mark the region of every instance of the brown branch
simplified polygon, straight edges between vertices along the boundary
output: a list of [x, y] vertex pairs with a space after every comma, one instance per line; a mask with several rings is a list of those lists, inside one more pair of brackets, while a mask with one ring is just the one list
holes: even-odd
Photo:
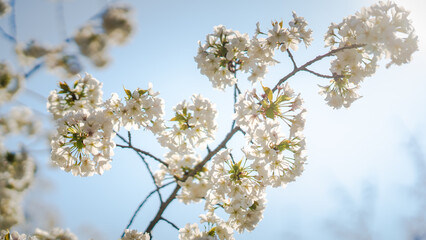
[[148, 163], [145, 158], [145, 157], [141, 154], [146, 153], [144, 154], [152, 157], [155, 159], [156, 157], [144, 151], [139, 149], [132, 146], [131, 141], [131, 134], [129, 130], [128, 133], [128, 140], [127, 140], [123, 137], [117, 133], [117, 136], [120, 136], [118, 137], [129, 145], [125, 146], [127, 145], [116, 144], [116, 146], [123, 148], [130, 148], [134, 150], [141, 159], [145, 165], [147, 170], [150, 175], [152, 179], [153, 183], [157, 189], [158, 197], [159, 195], [160, 204], [164, 203], [163, 202], [163, 199], [161, 194], [159, 190], [160, 189], [156, 183], [155, 177]]
[[156, 187], [160, 202], [160, 204], [163, 203], [163, 199], [161, 194], [159, 190], [160, 190], [159, 186], [157, 184], [153, 173], [149, 165], [146, 161], [144, 157], [144, 156], [141, 155], [141, 153], [137, 152], [138, 156], [141, 158], [145, 165], [152, 179], [153, 183], [155, 186]]
[[278, 82], [275, 86], [272, 91], [275, 92], [280, 85], [286, 81], [291, 77], [295, 75], [296, 73], [300, 71], [304, 71], [307, 67], [318, 61], [323, 59], [323, 58], [331, 56], [338, 52], [343, 51], [347, 49], [352, 49], [362, 47], [366, 45], [367, 44], [353, 44], [355, 45], [346, 46], [332, 50], [326, 54], [320, 55], [311, 60], [307, 62], [303, 65], [294, 69], [293, 71], [288, 74], [278, 81]]
[[289, 57], [291, 60], [293, 64], [294, 69], [297, 69], [297, 65], [292, 54], [288, 48], [287, 50], [287, 54], [288, 52]]
[[[205, 164], [215, 155], [222, 149], [226, 147], [227, 142], [231, 139], [236, 132], [240, 131], [240, 129], [237, 125], [237, 127], [233, 128], [225, 137], [219, 145], [213, 150], [209, 152], [202, 162], [198, 163], [194, 168], [193, 170], [192, 170], [183, 177], [180, 181], [184, 182], [190, 177], [201, 171]], [[180, 185], [177, 185], [166, 201], [160, 205], [160, 207], [157, 212], [156, 216], [154, 218], [150, 223], [145, 232], [150, 233], [158, 222], [161, 220], [162, 216], [163, 213], [170, 203], [176, 198], [177, 194], [181, 187]]]
[[[175, 182], [173, 181], [163, 185], [157, 189], [154, 190], [149, 193], [145, 198], [139, 205], [137, 209], [135, 211], [128, 224], [124, 230], [129, 229], [133, 222], [136, 216], [140, 210], [150, 197], [156, 192], [165, 187], [170, 185], [171, 184]], [[123, 238], [125, 234], [125, 231], [123, 231], [121, 238]]]
[[159, 219], [162, 220], [166, 222], [172, 226], [174, 228], [179, 231], [179, 227], [176, 226], [178, 225], [176, 225], [172, 222], [162, 217]]
[[126, 139], [122, 136], [116, 132], [116, 134], [121, 140], [127, 144], [127, 145], [116, 144], [116, 146], [123, 148], [130, 148], [137, 152], [138, 152], [146, 156], [148, 156], [155, 160], [156, 161], [168, 167], [168, 164], [152, 154], [148, 152], [133, 146], [131, 143], [131, 137], [130, 132], [128, 132], [129, 140]]
[[309, 69], [305, 68], [306, 69], [302, 69], [301, 71], [305, 71], [310, 73], [316, 76], [324, 78], [333, 79], [338, 78], [342, 78], [345, 76], [341, 75], [338, 75], [334, 73], [333, 75], [329, 75], [321, 74]]

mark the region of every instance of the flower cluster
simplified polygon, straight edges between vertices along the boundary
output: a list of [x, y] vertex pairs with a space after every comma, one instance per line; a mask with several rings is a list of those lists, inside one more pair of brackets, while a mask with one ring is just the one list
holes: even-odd
[[7, 229], [18, 223], [22, 222], [24, 218], [21, 205], [23, 196], [26, 189], [30, 186], [33, 181], [35, 169], [35, 164], [33, 160], [28, 154], [24, 147], [19, 151], [10, 151], [2, 144], [9, 135], [32, 136], [36, 135], [40, 130], [42, 123], [35, 118], [33, 112], [28, 107], [13, 107], [8, 113], [0, 116], [0, 229]]
[[242, 159], [236, 163], [231, 154], [231, 150], [227, 149], [217, 154], [213, 160], [213, 165], [210, 174], [210, 178], [213, 183], [213, 188], [207, 193], [205, 208], [211, 214], [220, 206], [229, 216], [227, 223], [231, 227], [241, 233], [245, 230], [251, 231], [263, 217], [263, 211], [266, 203], [265, 186], [257, 177], [255, 171], [249, 166], [247, 161]]
[[[200, 232], [197, 225], [188, 225], [179, 231], [181, 239], [195, 239], [206, 236], [215, 237], [222, 239], [233, 239], [233, 230], [240, 232], [253, 230], [258, 223], [263, 217], [266, 201], [266, 186], [278, 187], [286, 185], [302, 173], [304, 164], [306, 160], [305, 151], [305, 143], [303, 133], [305, 111], [302, 107], [303, 100], [287, 84], [279, 87], [275, 97], [272, 90], [267, 87], [263, 87], [264, 94], [258, 96], [254, 90], [240, 94], [235, 105], [235, 113], [234, 117], [237, 125], [246, 132], [246, 145], [243, 149], [244, 156], [240, 161], [235, 160], [230, 149], [223, 150], [216, 154], [212, 162], [212, 166], [206, 173], [210, 182], [205, 198], [205, 208], [207, 215], [202, 215], [202, 221], [209, 224], [208, 231]], [[229, 216], [227, 220], [223, 220], [215, 215], [216, 209], [222, 209]], [[281, 120], [288, 126], [288, 134], [284, 135], [281, 131]]]
[[10, 232], [5, 230], [1, 230], [0, 233], [0, 239], [3, 240], [38, 240], [37, 237], [32, 236], [28, 236], [25, 234], [19, 234], [19, 233], [15, 231], [11, 233]]
[[34, 237], [38, 240], [52, 240], [56, 239], [71, 240], [78, 240], [77, 236], [69, 230], [68, 229], [66, 230], [59, 228], [53, 228], [52, 230], [48, 231], [36, 228], [33, 237]]
[[217, 128], [215, 121], [216, 115], [216, 109], [215, 105], [205, 98], [200, 95], [193, 95], [191, 99], [193, 103], [190, 103], [183, 101], [173, 108], [175, 116], [170, 120], [177, 123], [171, 127], [162, 132], [158, 140], [161, 145], [168, 148], [173, 151], [183, 153], [192, 151], [194, 147], [202, 147], [214, 139], [214, 134]]
[[55, 90], [51, 91], [48, 100], [47, 107], [49, 111], [53, 116], [55, 120], [56, 120], [64, 116], [65, 114], [83, 109], [91, 110], [99, 107], [102, 103], [102, 97], [103, 93], [101, 89], [103, 84], [89, 74], [86, 74], [85, 78], [81, 77], [74, 82], [73, 86], [69, 86], [66, 82], [59, 82], [60, 91]]
[[[132, 21], [130, 7], [111, 6], [106, 9], [104, 13], [96, 17], [89, 23], [81, 27], [72, 38], [65, 39], [65, 43], [54, 47], [46, 46], [34, 40], [30, 40], [27, 44], [17, 43], [15, 50], [20, 63], [25, 66], [33, 66], [33, 70], [37, 69], [45, 63], [48, 69], [58, 72], [63, 78], [69, 78], [74, 76], [82, 71], [83, 67], [79, 58], [80, 54], [88, 58], [96, 67], [104, 67], [110, 60], [107, 51], [110, 44], [123, 44], [128, 41], [134, 28], [134, 24]], [[11, 7], [5, 2], [0, 0], [0, 16]], [[69, 43], [75, 43], [78, 48], [78, 52], [69, 47]]]
[[107, 103], [108, 108], [118, 116], [120, 117], [122, 126], [123, 126], [128, 130], [132, 129], [146, 128], [150, 130], [156, 135], [165, 129], [163, 117], [164, 113], [164, 100], [157, 97], [160, 93], [152, 91], [152, 84], [149, 84], [148, 90], [141, 89], [137, 89], [132, 92], [129, 90], [125, 89], [126, 95], [126, 105], [120, 104], [120, 102], [117, 95], [113, 95]]
[[0, 0], [0, 17], [2, 17], [7, 14], [10, 10], [10, 6], [9, 3], [4, 0]]
[[89, 58], [94, 65], [98, 67], [104, 67], [109, 61], [109, 57], [106, 51], [110, 43], [118, 43], [122, 44], [127, 41], [133, 29], [133, 25], [130, 19], [129, 12], [130, 14], [129, 8], [123, 7], [109, 7], [102, 16], [101, 30], [93, 24], [89, 24], [80, 28], [74, 37], [74, 40], [78, 46], [81, 54]]
[[145, 233], [139, 232], [136, 230], [132, 230], [126, 229], [125, 232], [125, 234], [123, 238], [120, 239], [123, 240], [150, 240], [150, 237], [148, 233]]
[[15, 50], [19, 60], [21, 64], [25, 65], [29, 65], [33, 64], [36, 60], [46, 56], [47, 55], [52, 55], [60, 52], [64, 49], [61, 47], [54, 48], [46, 46], [34, 40], [32, 40], [25, 44], [20, 43], [16, 46]]
[[[214, 27], [214, 33], [207, 35], [205, 44], [199, 46], [198, 54], [195, 58], [201, 73], [207, 76], [212, 83], [214, 87], [222, 90], [227, 87], [234, 85], [237, 81], [236, 72], [240, 71], [251, 74], [248, 78], [252, 83], [263, 79], [267, 71], [267, 66], [272, 65], [276, 62], [273, 58], [275, 49], [280, 48], [282, 52], [290, 48], [296, 50], [299, 43], [303, 41], [307, 47], [312, 40], [310, 29], [306, 29], [307, 23], [304, 18], [299, 17], [293, 12], [293, 20], [289, 21], [290, 28], [283, 28], [283, 22], [273, 22], [273, 29], [269, 30], [268, 35], [262, 32], [257, 23], [256, 33], [254, 37], [250, 40], [247, 34], [241, 34], [237, 31], [230, 30], [221, 25]], [[260, 34], [269, 36], [266, 38], [257, 38]]]
[[399, 65], [409, 62], [413, 53], [418, 50], [417, 37], [414, 33], [414, 30], [408, 18], [409, 12], [392, 2], [380, 2], [362, 10], [354, 15], [344, 18], [342, 22], [338, 24], [331, 24], [325, 37], [326, 45], [333, 49], [357, 45], [361, 47], [344, 50], [335, 54], [337, 58], [331, 62], [331, 71], [335, 77], [328, 86], [320, 86], [320, 94], [325, 95], [327, 103], [334, 108], [349, 107], [354, 101], [360, 97], [356, 92], [364, 78], [372, 75], [376, 70], [378, 66], [378, 61], [383, 58], [389, 59], [388, 67], [394, 64]]
[[[41, 122], [36, 120], [34, 114], [30, 108], [26, 107], [13, 107], [8, 114], [1, 116], [0, 114], [0, 135], [5, 136], [9, 134], [18, 134], [22, 133], [30, 136], [34, 135], [40, 131], [41, 127]], [[0, 136], [0, 141], [2, 140]]]
[[47, 54], [46, 57], [46, 64], [48, 68], [49, 69], [55, 72], [59, 75], [65, 78], [70, 78], [80, 73], [83, 69], [83, 67], [77, 55], [68, 53], [66, 52], [54, 52], [51, 54]]
[[102, 16], [102, 26], [106, 34], [111, 41], [118, 44], [123, 44], [129, 40], [129, 38], [132, 33], [135, 25], [131, 22], [131, 18], [129, 17], [130, 13], [130, 8], [126, 7], [109, 7]]
[[54, 90], [49, 95], [47, 107], [57, 122], [57, 130], [51, 141], [52, 150], [51, 157], [53, 164], [66, 171], [71, 171], [74, 175], [85, 176], [100, 175], [111, 168], [110, 162], [115, 146], [113, 139], [120, 126], [124, 126], [127, 130], [141, 128], [150, 129], [155, 135], [165, 128], [163, 123], [164, 107], [164, 101], [157, 97], [159, 93], [153, 92], [151, 84], [147, 90], [136, 89], [133, 93], [129, 90], [125, 89], [126, 96], [124, 105], [116, 93], [112, 94], [111, 98], [104, 102], [102, 100], [102, 83], [88, 74], [84, 77], [79, 77], [71, 87], [65, 82], [59, 83], [60, 91]]
[[12, 99], [23, 87], [24, 82], [22, 77], [20, 75], [13, 73], [8, 64], [0, 62], [0, 105], [1, 105], [6, 102], [11, 101]]
[[106, 65], [109, 61], [109, 57], [106, 53], [107, 42], [108, 38], [104, 33], [95, 31], [95, 27], [91, 25], [87, 25], [79, 29], [79, 30], [75, 36], [74, 39], [80, 50], [81, 54], [89, 58], [96, 67], [102, 67]]
[[[165, 161], [168, 166], [160, 165], [160, 169], [155, 173], [157, 185], [161, 185], [166, 174], [179, 178], [181, 178], [201, 161], [200, 155], [195, 154], [195, 148], [203, 148], [206, 144], [214, 139], [214, 134], [217, 128], [215, 120], [216, 116], [216, 107], [207, 99], [199, 95], [193, 95], [191, 99], [192, 103], [184, 101], [174, 107], [175, 116], [170, 120], [177, 123], [163, 131], [158, 138], [159, 143], [170, 150], [165, 156]], [[188, 178], [185, 182], [178, 182], [184, 189], [178, 198], [187, 203], [193, 201], [197, 202], [203, 198], [210, 186], [206, 171], [201, 171], [196, 176]]]
[[0, 156], [0, 225], [0, 229], [8, 229], [17, 223], [22, 222], [24, 218], [21, 204], [24, 190], [28, 188], [33, 181], [35, 169], [35, 164], [32, 158], [24, 151], [18, 153], [14, 153], [2, 150], [1, 149]]
[[18, 232], [14, 232], [10, 233], [9, 231], [3, 230], [0, 233], [0, 239], [3, 240], [52, 240], [56, 239], [71, 240], [78, 240], [77, 236], [68, 230], [66, 230], [58, 228], [54, 228], [50, 231], [45, 231], [37, 228], [36, 230], [35, 228], [35, 232], [33, 235], [19, 234]]
[[209, 223], [211, 227], [209, 231], [200, 231], [197, 223], [191, 224], [186, 224], [185, 227], [179, 230], [179, 240], [197, 240], [201, 239], [210, 240], [216, 240], [218, 236], [220, 240], [224, 240], [222, 239], [234, 240], [233, 235], [233, 230], [223, 221], [215, 215], [208, 214], [206, 215], [201, 215], [201, 223]]
[[[293, 19], [289, 23], [290, 28], [283, 28], [283, 21], [279, 22], [276, 21], [272, 23], [273, 28], [268, 31], [268, 35], [267, 39], [268, 45], [272, 48], [279, 48], [283, 52], [290, 48], [296, 51], [300, 42], [304, 42], [305, 46], [309, 46], [312, 41], [312, 29], [306, 29], [307, 25], [306, 20], [302, 17], [298, 17], [294, 11], [293, 13]], [[262, 33], [258, 29], [257, 32]]]
[[102, 175], [104, 171], [111, 168], [110, 162], [113, 155], [113, 149], [115, 145], [113, 138], [115, 135], [113, 122], [109, 119], [105, 110], [97, 109], [90, 111], [83, 109], [75, 112], [70, 112], [66, 114], [62, 118], [57, 121], [57, 133], [52, 137], [51, 144], [52, 149], [51, 158], [53, 164], [68, 172], [71, 171], [73, 175], [87, 176], [91, 176], [96, 173]]

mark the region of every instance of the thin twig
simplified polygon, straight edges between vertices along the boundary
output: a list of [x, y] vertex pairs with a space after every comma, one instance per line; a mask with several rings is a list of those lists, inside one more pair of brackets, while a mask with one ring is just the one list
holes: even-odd
[[[121, 140], [127, 144], [128, 144], [127, 146], [125, 145], [116, 144], [116, 146], [123, 148], [130, 148], [137, 152], [142, 153], [142, 154], [150, 157], [158, 162], [159, 162], [167, 167], [169, 165], [163, 161], [159, 158], [148, 152], [138, 148], [131, 145], [131, 135], [130, 137], [130, 141], [126, 139], [117, 132], [116, 133], [116, 134]], [[129, 137], [129, 132], [128, 131], [128, 135]]]
[[[202, 169], [207, 162], [222, 149], [226, 147], [226, 145], [236, 132], [240, 131], [240, 127], [236, 126], [238, 127], [233, 128], [225, 137], [222, 141], [213, 151], [209, 152], [202, 162], [198, 163], [194, 168], [193, 170], [192, 170], [186, 174], [184, 176], [180, 181], [185, 182], [188, 178], [193, 176], [202, 170]], [[176, 185], [175, 189], [173, 191], [164, 203], [160, 205], [160, 207], [157, 212], [156, 216], [154, 218], [150, 223], [145, 232], [150, 233], [161, 218], [163, 213], [170, 203], [176, 198], [177, 194], [181, 187], [180, 185]]]
[[310, 73], [314, 75], [319, 77], [331, 79], [334, 78], [340, 78], [345, 76], [339, 75], [329, 75], [321, 74], [309, 69], [305, 68], [306, 69], [302, 69], [301, 71], [305, 71]]
[[241, 95], [241, 90], [239, 88], [237, 84], [235, 84], [236, 89], [239, 95], [240, 93]]
[[[133, 222], [136, 216], [147, 201], [156, 191], [159, 191], [156, 189], [152, 191], [151, 191], [139, 205], [133, 214], [128, 224], [125, 229], [129, 229]], [[159, 187], [159, 189], [161, 189], [175, 182], [173, 181], [174, 182], [170, 182]], [[121, 237], [122, 238], [123, 238], [125, 234], [124, 230]]]
[[[123, 137], [117, 133], [117, 134], [122, 140], [128, 144], [128, 146], [117, 144], [115, 145], [124, 148], [131, 148], [136, 152], [143, 162], [145, 164], [146, 168], [150, 175], [152, 179], [154, 185], [156, 186], [160, 202], [161, 205], [163, 203], [163, 199], [158, 186], [156, 183], [155, 177], [149, 165], [142, 154], [145, 153], [143, 154], [147, 155], [147, 152], [144, 151], [139, 149], [132, 146], [131, 141], [131, 134], [129, 130], [128, 132], [128, 140], [127, 140]], [[148, 153], [150, 157], [156, 157], [151, 154]]]
[[[152, 179], [154, 185], [156, 186], [157, 190], [159, 190], [159, 188], [157, 184], [156, 183], [154, 175], [150, 167], [145, 158], [140, 151], [136, 150], [138, 149], [134, 147], [129, 144], [129, 141], [117, 133], [117, 136], [130, 145], [125, 145], [116, 144], [116, 146], [123, 148], [129, 148], [134, 149], [134, 150], [141, 159], [144, 164], [145, 164], [146, 168], [150, 175]], [[164, 202], [163, 201], [161, 193], [158, 191], [159, 198], [160, 202], [160, 204]]]
[[59, 0], [57, 3], [57, 15], [58, 21], [60, 25], [59, 27], [63, 38], [66, 39], [67, 39], [67, 31], [65, 15], [64, 10], [64, 2], [63, 0]]
[[161, 194], [159, 190], [160, 189], [157, 184], [155, 178], [155, 177], [149, 165], [145, 159], [145, 158], [141, 153], [137, 152], [136, 152], [141, 159], [145, 165], [152, 179], [153, 183], [157, 189], [158, 194], [160, 202], [161, 205], [163, 203], [163, 199]]
[[128, 142], [129, 146], [132, 146], [132, 140], [131, 133], [132, 132], [128, 131]]
[[10, 24], [11, 28], [11, 34], [14, 38], [16, 43], [17, 39], [17, 33], [16, 16], [16, 1], [14, 0], [10, 0], [11, 14]]
[[162, 220], [168, 223], [169, 224], [177, 230], [179, 231], [181, 229], [175, 225], [175, 224], [168, 220], [162, 217], [159, 219]]
[[288, 52], [289, 57], [291, 60], [293, 64], [294, 69], [297, 69], [297, 65], [292, 54], [288, 48], [287, 50], [287, 54]]
[[117, 132], [115, 132], [118, 137], [124, 142], [128, 144], [127, 138], [126, 140], [124, 137], [123, 137]]
[[0, 33], [7, 39], [12, 42], [16, 43], [16, 41], [15, 37], [14, 37], [6, 32], [0, 25]]
[[[130, 145], [126, 145], [116, 144], [116, 146], [123, 148], [128, 148], [132, 149], [137, 152], [150, 157], [156, 161], [166, 166], [168, 166], [168, 164], [162, 160], [148, 152], [140, 149], [136, 147]], [[118, 133], [117, 136], [123, 140], [123, 139]], [[125, 142], [128, 144], [127, 139]]]
[[[238, 95], [242, 92], [239, 89], [237, 84], [234, 84], [234, 97], [233, 95], [234, 104], [233, 111], [235, 115], [236, 112], [236, 106]], [[231, 126], [231, 131], [235, 126], [236, 121], [234, 119]]]
[[41, 62], [37, 64], [31, 69], [26, 73], [24, 75], [25, 78], [27, 79], [33, 74], [41, 68], [44, 64], [44, 62]]
[[288, 74], [278, 81], [278, 82], [275, 86], [272, 91], [275, 92], [279, 86], [291, 77], [295, 75], [296, 73], [305, 69], [309, 66], [318, 61], [326, 57], [332, 56], [333, 55], [338, 52], [348, 49], [352, 49], [365, 46], [367, 44], [353, 44], [355, 45], [346, 46], [332, 50], [326, 54], [320, 55], [311, 60], [307, 62], [303, 65], [294, 69], [293, 71]]

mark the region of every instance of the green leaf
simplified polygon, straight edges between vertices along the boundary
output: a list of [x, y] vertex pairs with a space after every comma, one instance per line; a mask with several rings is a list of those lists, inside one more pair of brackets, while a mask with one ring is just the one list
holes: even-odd
[[248, 208], [251, 210], [256, 210], [256, 209], [259, 204], [257, 201], [254, 201], [253, 205]]
[[270, 88], [266, 87], [265, 88], [262, 84], [262, 87], [269, 101], [272, 102], [273, 98], [273, 94]]
[[274, 108], [275, 107], [271, 106], [270, 107], [266, 109], [265, 113], [268, 118], [275, 119]]
[[65, 92], [69, 92], [70, 90], [70, 89], [67, 83], [65, 82], [59, 82], [59, 87], [65, 91]]
[[290, 97], [286, 95], [282, 95], [280, 96], [279, 96], [275, 102], [277, 105], [282, 102], [291, 100], [291, 97]]
[[290, 141], [285, 139], [286, 140], [281, 141], [279, 145], [278, 144], [277, 148], [280, 152], [285, 150], [288, 149], [289, 149], [291, 141], [290, 143]]
[[138, 91], [140, 95], [144, 95], [147, 91], [148, 93], [148, 90], [139, 89], [139, 91]]
[[132, 94], [130, 90], [126, 89], [123, 85], [123, 88], [128, 98], [131, 99], [132, 98]]
[[169, 121], [177, 121], [181, 123], [187, 122], [186, 121], [185, 117], [180, 114], [176, 114], [176, 116]]
[[216, 236], [215, 235], [216, 227], [214, 227], [208, 231], [208, 235], [212, 237]]

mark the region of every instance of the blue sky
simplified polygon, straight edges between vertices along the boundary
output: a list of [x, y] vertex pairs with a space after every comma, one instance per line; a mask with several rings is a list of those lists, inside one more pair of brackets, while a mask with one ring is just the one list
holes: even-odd
[[[416, 173], [410, 151], [411, 138], [417, 139], [420, 149], [426, 149], [426, 74], [423, 70], [425, 61], [425, 2], [412, 0], [400, 0], [401, 4], [412, 11], [412, 19], [420, 39], [420, 48], [409, 65], [384, 68], [384, 62], [375, 75], [365, 80], [359, 93], [364, 96], [348, 109], [334, 110], [327, 106], [318, 92], [317, 84], [324, 84], [327, 80], [319, 79], [305, 73], [296, 75], [288, 83], [303, 96], [308, 113], [305, 132], [309, 158], [303, 175], [284, 189], [269, 189], [267, 206], [263, 220], [253, 232], [235, 236], [238, 239], [361, 239], [359, 233], [371, 234], [373, 239], [404, 239], [407, 231], [406, 220], [416, 213], [415, 202], [407, 189], [414, 184]], [[197, 40], [203, 41], [216, 25], [222, 24], [229, 28], [252, 35], [257, 21], [266, 29], [272, 20], [290, 21], [292, 11], [305, 18], [313, 30], [314, 42], [309, 49], [302, 47], [294, 55], [299, 65], [328, 50], [324, 48], [323, 36], [331, 22], [339, 22], [344, 17], [375, 2], [370, 0], [344, 1], [333, 0], [279, 1], [192, 1], [122, 1], [133, 6], [137, 30], [129, 44], [109, 49], [114, 62], [104, 69], [95, 69], [88, 64], [86, 70], [104, 83], [104, 99], [114, 91], [122, 95], [122, 85], [131, 90], [137, 87], [145, 88], [150, 81], [165, 100], [167, 116], [174, 105], [198, 92], [215, 102], [219, 112], [217, 140], [220, 141], [230, 128], [232, 108], [232, 90], [224, 92], [212, 89], [209, 80], [199, 73], [193, 58], [197, 52]], [[34, 196], [53, 206], [61, 216], [59, 225], [68, 228], [84, 237], [84, 226], [90, 226], [91, 231], [99, 231], [105, 239], [118, 239], [136, 207], [153, 186], [140, 160], [131, 152], [116, 149], [112, 169], [101, 176], [79, 178], [48, 167], [48, 153], [38, 153], [37, 160], [40, 166], [39, 177], [50, 182], [51, 190], [34, 189], [30, 196]], [[20, 0], [17, 4], [18, 35], [20, 42], [34, 38], [50, 44], [58, 44], [63, 38], [62, 26], [56, 21], [56, 1]], [[105, 6], [105, 1], [75, 1], [64, 1], [67, 34], [71, 34]], [[164, 214], [182, 228], [187, 223], [198, 222], [198, 215], [203, 212], [203, 204], [186, 206], [175, 200]], [[33, 75], [27, 87], [45, 96], [55, 87], [58, 77], [43, 70]], [[290, 71], [292, 66], [286, 55], [279, 55], [280, 64], [270, 69], [265, 81], [270, 86]], [[160, 156], [166, 152], [146, 133], [141, 131], [134, 134], [134, 141], [140, 147]], [[143, 231], [157, 207], [158, 200], [153, 198], [136, 219], [133, 228]], [[177, 239], [177, 232], [162, 221], [154, 230], [155, 239]], [[11, 44], [0, 38], [1, 59], [13, 59]], [[44, 103], [32, 100], [31, 96], [23, 94], [20, 101], [44, 113]], [[329, 67], [329, 59], [315, 65], [316, 70], [327, 74]], [[243, 88], [251, 87], [243, 77], [240, 81]], [[0, 25], [7, 30], [8, 22], [2, 18]], [[339, 236], [338, 230], [349, 234]]]

